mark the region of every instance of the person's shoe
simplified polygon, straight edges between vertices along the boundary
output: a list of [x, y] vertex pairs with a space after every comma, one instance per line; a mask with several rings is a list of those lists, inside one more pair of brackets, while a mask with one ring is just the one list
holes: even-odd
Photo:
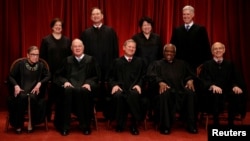
[[197, 134], [198, 133], [198, 129], [195, 127], [189, 127], [188, 126], [187, 131], [192, 134]]
[[139, 130], [135, 127], [131, 127], [130, 131], [132, 135], [139, 135]]
[[20, 128], [18, 128], [15, 130], [16, 134], [21, 134], [22, 133], [22, 129]]
[[34, 130], [33, 128], [28, 130], [27, 129], [27, 133], [31, 133], [35, 131]]
[[160, 133], [164, 135], [169, 135], [170, 133], [170, 129], [168, 128], [162, 128], [161, 130], [160, 128]]
[[33, 123], [31, 127], [33, 127], [31, 129], [27, 129], [27, 133], [33, 133], [35, 129], [35, 127], [36, 127]]
[[83, 132], [84, 135], [90, 135], [91, 134], [91, 130], [89, 129], [84, 129]]
[[122, 132], [123, 130], [123, 128], [119, 126], [116, 127], [116, 132]]
[[66, 136], [69, 135], [69, 131], [67, 130], [63, 130], [60, 132], [62, 136]]

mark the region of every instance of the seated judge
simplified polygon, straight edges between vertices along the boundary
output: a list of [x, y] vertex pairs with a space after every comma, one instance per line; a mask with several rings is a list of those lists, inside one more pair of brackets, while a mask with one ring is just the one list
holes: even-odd
[[213, 115], [213, 121], [215, 126], [219, 126], [219, 115], [224, 109], [226, 101], [228, 104], [227, 109], [228, 107], [228, 125], [233, 127], [234, 123], [234, 119], [237, 114], [239, 114], [244, 117], [246, 114], [246, 85], [244, 81], [243, 77], [239, 71], [236, 67], [231, 61], [224, 59], [223, 55], [224, 55], [226, 49], [224, 44], [220, 42], [216, 42], [212, 45], [211, 50], [213, 57], [212, 59], [204, 63], [200, 75], [201, 80], [203, 81], [204, 87], [206, 94], [207, 104], [206, 102], [208, 112], [211, 112]]
[[153, 80], [154, 78], [154, 82], [158, 84], [158, 92], [154, 98], [154, 106], [155, 122], [159, 125], [160, 133], [165, 135], [170, 134], [172, 125], [175, 118], [176, 113], [180, 113], [180, 117], [186, 124], [186, 128], [188, 132], [193, 133], [197, 133], [198, 131], [196, 126], [195, 109], [195, 91], [193, 82], [195, 79], [195, 75], [192, 71], [189, 66], [185, 61], [181, 60], [175, 59], [176, 49], [175, 45], [171, 44], [166, 44], [163, 49], [163, 54], [164, 58], [153, 63], [151, 67], [153, 69], [148, 73]]
[[44, 99], [45, 97], [44, 93], [46, 88], [43, 86], [49, 81], [50, 77], [50, 73], [48, 69], [43, 62], [39, 61], [39, 50], [37, 46], [32, 46], [28, 48], [27, 54], [27, 58], [16, 62], [10, 72], [8, 79], [8, 84], [9, 82], [11, 92], [8, 100], [9, 116], [11, 126], [15, 128], [17, 134], [21, 133], [24, 126], [24, 117], [27, 110], [28, 100], [28, 93], [30, 96], [31, 118], [32, 126], [33, 128], [27, 130], [32, 133], [34, 126], [42, 122], [45, 118], [45, 103]]
[[71, 113], [74, 112], [76, 115], [79, 122], [79, 126], [83, 133], [83, 134], [87, 135], [91, 134], [91, 129], [90, 127], [93, 114], [93, 99], [95, 90], [98, 88], [98, 83], [97, 85], [99, 69], [95, 59], [91, 56], [84, 54], [84, 45], [80, 39], [74, 39], [72, 42], [71, 49], [73, 54], [65, 59], [62, 66], [56, 73], [56, 83], [63, 87], [64, 91], [61, 97], [61, 102], [56, 104], [60, 104], [61, 110], [57, 110], [61, 116], [56, 119], [55, 124], [56, 128], [60, 131], [61, 135], [66, 136], [69, 134], [71, 117]]
[[122, 132], [124, 129], [126, 124], [126, 120], [129, 112], [131, 115], [131, 122], [130, 131], [132, 135], [138, 135], [139, 131], [137, 127], [138, 123], [143, 119], [141, 107], [141, 102], [142, 88], [141, 90], [142, 82], [142, 77], [144, 76], [145, 66], [142, 59], [134, 56], [136, 49], [136, 44], [134, 40], [130, 39], [125, 42], [123, 46], [124, 54], [122, 57], [115, 59], [110, 70], [109, 75], [109, 83], [111, 90], [111, 103], [110, 109], [111, 117], [115, 119], [116, 123], [116, 132]]

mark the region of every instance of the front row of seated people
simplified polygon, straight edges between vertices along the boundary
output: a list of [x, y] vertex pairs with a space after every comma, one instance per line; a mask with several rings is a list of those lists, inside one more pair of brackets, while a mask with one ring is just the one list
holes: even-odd
[[[198, 133], [196, 122], [197, 121], [196, 112], [197, 94], [195, 90], [195, 80], [203, 84], [206, 99], [208, 99], [206, 107], [209, 108], [214, 118], [214, 124], [218, 125], [219, 121], [218, 117], [221, 109], [227, 99], [228, 103], [228, 124], [233, 126], [235, 114], [245, 115], [246, 109], [246, 90], [244, 81], [232, 63], [222, 58], [225, 51], [225, 47], [220, 41], [213, 44], [211, 50], [213, 58], [203, 64], [199, 79], [186, 62], [175, 58], [176, 48], [174, 44], [166, 44], [163, 49], [163, 58], [151, 64], [150, 69], [145, 70], [145, 65], [141, 58], [134, 56], [136, 48], [136, 44], [134, 40], [130, 39], [123, 44], [124, 55], [122, 57], [115, 59], [110, 69], [108, 87], [110, 94], [107, 100], [107, 108], [105, 111], [105, 117], [109, 120], [114, 120], [116, 124], [115, 132], [120, 132], [124, 131], [129, 112], [131, 116], [130, 131], [132, 135], [139, 135], [138, 124], [145, 119], [149, 101], [153, 102], [154, 121], [159, 128], [160, 133], [166, 135], [170, 134], [176, 113], [180, 113], [180, 118], [185, 124], [188, 132], [194, 134]], [[73, 39], [71, 47], [72, 55], [63, 60], [63, 65], [56, 73], [55, 81], [61, 90], [56, 104], [54, 124], [61, 135], [66, 136], [70, 133], [71, 112], [75, 114], [79, 123], [79, 126], [85, 136], [91, 134], [91, 122], [93, 115], [93, 107], [94, 103], [93, 99], [98, 88], [98, 79], [100, 76], [100, 70], [95, 58], [84, 53], [84, 46], [81, 40]], [[40, 95], [42, 89], [41, 85], [47, 82], [50, 77], [50, 73], [39, 60], [39, 52], [38, 48], [33, 46], [28, 51], [26, 59], [17, 63], [10, 72], [9, 81], [14, 91], [10, 95], [9, 109], [10, 123], [16, 129], [16, 133], [20, 134], [24, 125], [23, 119], [27, 104], [27, 93], [31, 93], [32, 107], [32, 118], [33, 124], [40, 123], [36, 120], [38, 108], [37, 99]], [[157, 90], [154, 94], [153, 99], [148, 99], [141, 91], [146, 87], [142, 85], [146, 74], [151, 80], [149, 86], [157, 86]], [[220, 60], [220, 64], [215, 63]]]

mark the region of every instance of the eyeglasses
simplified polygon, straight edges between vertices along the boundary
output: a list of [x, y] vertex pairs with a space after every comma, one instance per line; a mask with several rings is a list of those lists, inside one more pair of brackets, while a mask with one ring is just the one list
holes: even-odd
[[225, 48], [223, 47], [214, 47], [213, 50], [215, 51], [219, 50], [223, 50]]
[[31, 55], [29, 56], [35, 57], [39, 57], [39, 54], [34, 54], [32, 53], [28, 55]]

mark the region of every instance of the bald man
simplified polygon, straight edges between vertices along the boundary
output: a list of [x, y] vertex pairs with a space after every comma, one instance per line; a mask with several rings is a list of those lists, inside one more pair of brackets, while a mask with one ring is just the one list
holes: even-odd
[[228, 101], [228, 125], [233, 127], [234, 123], [234, 118], [236, 114], [241, 114], [243, 117], [246, 113], [246, 86], [243, 78], [232, 62], [225, 60], [223, 56], [225, 53], [226, 49], [224, 44], [220, 42], [216, 42], [212, 45], [211, 50], [213, 57], [214, 58], [204, 63], [199, 77], [203, 80], [205, 90], [207, 95], [206, 94], [208, 100], [206, 104], [208, 109], [213, 115], [214, 125], [219, 126], [219, 114], [224, 110], [225, 102]]

